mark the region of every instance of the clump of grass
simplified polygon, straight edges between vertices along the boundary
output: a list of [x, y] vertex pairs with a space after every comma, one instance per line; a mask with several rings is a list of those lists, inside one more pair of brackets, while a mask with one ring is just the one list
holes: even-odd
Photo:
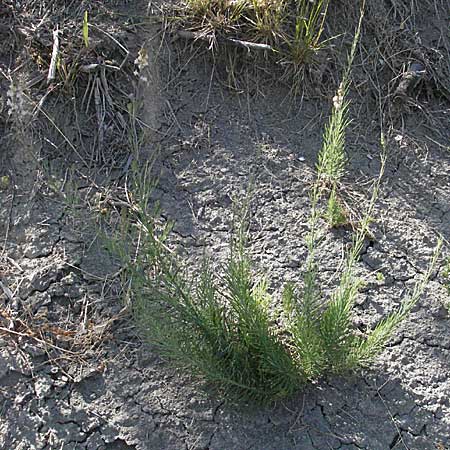
[[299, 75], [303, 69], [304, 64], [312, 63], [315, 55], [326, 46], [326, 40], [322, 40], [322, 36], [328, 8], [329, 0], [318, 0], [314, 1], [302, 0], [296, 1], [288, 21], [293, 20], [285, 28], [282, 38], [282, 42], [278, 45], [279, 51], [283, 56], [281, 62], [285, 67], [285, 78], [294, 80], [294, 91], [298, 90]]
[[144, 201], [135, 210], [135, 226], [138, 230], [141, 250], [135, 259], [131, 259], [129, 249], [124, 249], [123, 242], [127, 242], [130, 222], [128, 217], [123, 217], [121, 231], [113, 247], [126, 264], [132, 281], [131, 288], [135, 317], [147, 339], [157, 348], [160, 354], [172, 361], [177, 367], [184, 368], [231, 393], [247, 396], [257, 400], [276, 399], [292, 394], [303, 380], [303, 375], [298, 369], [288, 349], [277, 336], [277, 329], [269, 311], [273, 301], [267, 291], [267, 282], [263, 279], [256, 279], [252, 273], [252, 265], [245, 251], [246, 231], [242, 221], [231, 241], [229, 258], [219, 277], [206, 258], [196, 271], [187, 268], [169, 248], [167, 241], [172, 224], [158, 225], [158, 210], [148, 211]]
[[195, 0], [186, 0], [176, 8], [176, 12], [172, 16], [172, 21], [182, 30], [195, 33], [190, 37], [209, 40], [211, 48], [215, 48], [218, 41], [227, 42], [235, 44], [237, 40], [255, 44], [266, 44], [265, 51], [269, 51], [270, 56], [285, 68], [285, 74], [287, 78], [292, 79], [300, 72], [303, 64], [311, 62], [314, 56], [326, 43], [322, 38], [329, 0]]
[[243, 19], [248, 22], [245, 26], [246, 32], [251, 39], [260, 42], [271, 45], [275, 45], [283, 35], [283, 25], [286, 17], [288, 4], [286, 0], [251, 0], [245, 10], [246, 14]]
[[234, 31], [242, 19], [243, 11], [246, 5], [244, 1], [214, 0], [187, 0], [181, 9], [185, 15], [183, 19], [190, 24], [189, 29], [198, 30], [205, 34], [216, 33], [230, 33]]

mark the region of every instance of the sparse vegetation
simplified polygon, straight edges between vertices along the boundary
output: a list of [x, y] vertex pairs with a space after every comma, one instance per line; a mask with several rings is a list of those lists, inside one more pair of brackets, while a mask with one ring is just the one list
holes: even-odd
[[[325, 218], [331, 227], [336, 227], [349, 222], [346, 212], [339, 199], [339, 186], [345, 171], [347, 157], [345, 151], [345, 138], [346, 130], [350, 122], [348, 116], [349, 101], [347, 99], [347, 94], [349, 87], [351, 71], [358, 41], [360, 37], [362, 21], [364, 16], [364, 2], [359, 21], [353, 40], [347, 63], [343, 75], [342, 80], [333, 99], [332, 111], [323, 136], [323, 144], [318, 156], [317, 173], [318, 171], [318, 183], [329, 190], [329, 195], [325, 214]], [[317, 195], [320, 196], [319, 191], [322, 188], [317, 187]]]
[[[447, 2], [367, 1], [363, 33], [351, 65], [347, 58], [361, 3], [293, 0], [178, 0], [174, 2], [3, 0], [0, 4], [0, 434], [0, 448], [136, 447], [141, 448], [266, 448], [272, 441], [277, 448], [450, 448], [448, 428], [449, 406], [441, 396], [450, 388], [445, 372], [450, 324], [450, 278], [448, 208], [450, 204], [448, 126], [450, 92]], [[431, 275], [423, 263], [440, 232], [446, 245], [422, 302], [417, 300]], [[278, 401], [272, 406], [222, 404], [223, 394], [238, 400]], [[253, 181], [248, 200], [243, 202], [249, 177]], [[105, 254], [105, 240], [118, 258]], [[198, 391], [196, 382], [207, 383], [207, 392]], [[181, 371], [178, 377], [167, 362]], [[424, 373], [430, 381], [424, 389]]]
[[171, 225], [163, 226], [158, 232], [154, 216], [142, 211], [138, 214], [142, 248], [137, 258], [128, 265], [133, 282], [131, 286], [135, 316], [148, 340], [158, 348], [160, 352], [181, 367], [185, 368], [226, 389], [258, 399], [283, 397], [292, 393], [302, 379], [287, 349], [278, 338], [270, 311], [271, 303], [267, 290], [267, 285], [263, 279], [255, 281], [252, 272], [252, 266], [245, 253], [245, 231], [242, 227], [237, 231], [232, 243], [230, 257], [221, 275], [217, 277], [207, 259], [192, 277], [187, 274], [187, 267], [171, 252], [166, 244]]
[[[272, 401], [290, 395], [305, 382], [312, 381], [331, 373], [341, 373], [369, 365], [382, 350], [389, 338], [417, 301], [425, 288], [436, 259], [437, 252], [428, 271], [399, 309], [391, 313], [363, 336], [355, 331], [352, 321], [353, 304], [363, 283], [355, 274], [355, 268], [369, 229], [385, 165], [385, 157], [383, 153], [380, 175], [373, 186], [369, 205], [354, 234], [351, 248], [346, 254], [338, 285], [329, 296], [324, 296], [318, 275], [320, 271], [315, 255], [321, 238], [319, 203], [326, 189], [330, 192], [326, 214], [330, 225], [336, 226], [347, 220], [337, 198], [337, 190], [345, 168], [345, 132], [348, 125], [346, 96], [350, 71], [361, 26], [360, 20], [344, 76], [334, 101], [329, 123], [325, 130], [323, 144], [317, 162], [317, 178], [311, 190], [310, 232], [306, 238], [308, 256], [304, 264], [302, 285], [285, 284], [280, 303], [275, 296], [269, 294], [268, 281], [255, 275], [254, 266], [247, 253], [248, 237], [248, 206], [241, 207], [234, 222], [228, 260], [223, 268], [205, 259], [200, 267], [189, 266], [170, 245], [171, 223], [161, 221], [158, 206], [150, 210], [152, 185], [149, 173], [134, 171], [136, 183], [131, 198], [135, 199], [130, 214], [122, 214], [117, 239], [111, 241], [113, 251], [119, 255], [129, 274], [129, 293], [136, 319], [145, 336], [160, 352], [177, 366], [188, 370], [228, 392], [263, 401]], [[196, 2], [190, 6], [197, 14], [207, 18], [212, 31], [211, 3]], [[237, 13], [234, 9], [225, 15], [230, 28]], [[138, 242], [138, 248], [132, 251], [129, 242]], [[238, 4], [227, 4], [227, 8], [237, 8]], [[265, 16], [258, 16], [262, 25]]]
[[175, 11], [170, 16], [181, 36], [187, 38], [205, 40], [209, 43], [209, 48], [214, 49], [221, 43], [225, 43], [263, 52], [284, 68], [285, 78], [297, 86], [297, 77], [304, 68], [304, 64], [312, 62], [314, 55], [327, 43], [322, 38], [329, 0], [297, 0], [293, 1], [283, 0], [241, 0], [237, 1], [221, 0], [187, 0], [176, 7]]
[[[347, 254], [338, 286], [329, 297], [324, 297], [317, 275], [320, 270], [315, 260], [317, 236], [313, 229], [308, 239], [309, 255], [306, 262], [302, 287], [287, 283], [283, 290], [282, 305], [277, 307], [277, 300], [268, 293], [268, 281], [255, 276], [253, 265], [246, 252], [247, 238], [247, 208], [235, 224], [228, 261], [224, 267], [212, 266], [206, 258], [197, 269], [185, 263], [170, 246], [171, 223], [161, 223], [158, 208], [149, 209], [149, 198], [152, 186], [146, 173], [140, 175], [132, 197], [140, 202], [135, 204], [131, 215], [122, 215], [122, 222], [116, 240], [111, 242], [112, 249], [118, 254], [128, 271], [130, 282], [129, 293], [136, 319], [149, 342], [178, 367], [185, 368], [229, 393], [268, 402], [290, 395], [305, 382], [317, 379], [329, 373], [340, 373], [369, 365], [380, 352], [401, 321], [405, 318], [424, 290], [436, 260], [436, 255], [423, 279], [398, 310], [390, 314], [364, 336], [355, 333], [352, 323], [352, 308], [362, 282], [354, 275], [355, 266], [363, 246], [380, 180], [376, 182], [368, 212], [353, 240], [352, 248]], [[139, 244], [138, 252], [132, 251], [127, 243], [135, 241], [137, 235]]]
[[[448, 280], [450, 283], [450, 258], [447, 258], [447, 259], [444, 266], [443, 274], [444, 278]], [[450, 285], [449, 286], [450, 288]]]
[[381, 272], [377, 272], [376, 274], [376, 278], [379, 283], [383, 283], [385, 281], [385, 277], [383, 273]]

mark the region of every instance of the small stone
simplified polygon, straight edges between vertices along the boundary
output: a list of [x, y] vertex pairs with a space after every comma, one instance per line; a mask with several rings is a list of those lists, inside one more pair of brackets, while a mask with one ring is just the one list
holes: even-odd
[[74, 276], [73, 272], [70, 272], [69, 274], [61, 279], [61, 283], [67, 286], [74, 284], [75, 280], [75, 276]]

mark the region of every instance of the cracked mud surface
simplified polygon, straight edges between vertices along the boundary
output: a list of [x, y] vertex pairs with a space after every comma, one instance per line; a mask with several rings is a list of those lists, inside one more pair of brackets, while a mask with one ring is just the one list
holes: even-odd
[[[331, 378], [306, 387], [297, 396], [275, 406], [231, 405], [205, 392], [188, 374], [176, 373], [139, 341], [120, 299], [120, 288], [108, 276], [118, 271], [80, 212], [77, 216], [40, 178], [38, 168], [24, 169], [24, 148], [16, 147], [8, 167], [15, 170], [14, 186], [0, 192], [0, 236], [8, 236], [0, 262], [1, 282], [11, 288], [11, 298], [0, 291], [2, 304], [12, 303], [12, 311], [32, 318], [33, 330], [15, 329], [0, 336], [0, 449], [174, 449], [337, 450], [450, 449], [450, 317], [444, 305], [450, 299], [439, 270], [434, 274], [428, 290], [372, 369], [344, 378]], [[246, 190], [250, 178], [254, 179], [252, 210], [252, 256], [259, 269], [267, 273], [276, 294], [285, 280], [298, 280], [306, 252], [304, 240], [309, 210], [308, 196], [329, 102], [313, 98], [291, 105], [279, 101], [287, 94], [282, 88], [263, 96], [235, 96], [213, 79], [209, 65], [186, 64], [189, 56], [185, 49], [176, 65], [184, 69], [176, 76], [176, 87], [155, 90], [154, 84], [142, 92], [153, 128], [157, 128], [162, 149], [155, 166], [161, 180], [156, 192], [166, 216], [176, 220], [175, 233], [187, 254], [208, 253], [220, 260], [226, 257], [233, 197]], [[372, 325], [398, 305], [418, 277], [425, 271], [439, 233], [450, 241], [450, 153], [426, 138], [430, 133], [414, 120], [414, 113], [407, 113], [401, 138], [389, 140], [389, 157], [371, 238], [364, 249], [358, 270], [367, 282], [356, 302], [355, 321], [361, 327]], [[377, 176], [379, 167], [379, 129], [371, 122], [357, 124], [357, 116], [348, 136], [350, 164], [343, 188], [350, 204], [357, 212], [368, 193], [366, 182]], [[329, 282], [339, 264], [343, 246], [350, 241], [350, 229], [329, 230], [318, 254], [323, 279]], [[57, 360], [49, 347], [41, 344], [39, 332], [51, 332], [63, 358]], [[164, 57], [157, 72], [164, 87], [171, 71]], [[11, 318], [1, 317], [0, 326], [9, 330]], [[373, 272], [383, 272], [382, 281]]]

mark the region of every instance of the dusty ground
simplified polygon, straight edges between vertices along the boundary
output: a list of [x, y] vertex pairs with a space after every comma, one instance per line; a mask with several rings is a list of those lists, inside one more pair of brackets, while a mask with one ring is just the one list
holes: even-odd
[[[275, 406], [231, 405], [209, 394], [188, 375], [174, 372], [142, 343], [122, 302], [117, 266], [104, 249], [88, 206], [95, 205], [95, 193], [108, 186], [121, 187], [124, 179], [95, 167], [89, 172], [62, 143], [52, 154], [37, 125], [28, 133], [19, 133], [3, 110], [0, 176], [8, 175], [11, 181], [0, 190], [0, 283], [0, 447], [6, 449], [285, 449], [368, 449], [450, 449], [450, 317], [444, 305], [450, 300], [440, 264], [423, 298], [372, 369], [346, 378], [332, 378], [306, 388], [295, 397]], [[167, 216], [176, 220], [175, 232], [188, 255], [206, 251], [220, 259], [226, 255], [232, 199], [246, 191], [250, 178], [255, 179], [252, 208], [252, 254], [259, 268], [269, 275], [275, 293], [284, 280], [298, 280], [306, 251], [303, 238], [307, 229], [308, 194], [333, 89], [326, 96], [317, 85], [293, 102], [287, 87], [268, 81], [238, 94], [226, 87], [224, 66], [213, 66], [203, 53], [193, 58], [190, 44], [161, 37], [158, 26], [148, 26], [148, 36], [133, 36], [140, 46], [145, 43], [151, 60], [146, 76], [151, 82], [142, 86], [143, 120], [148, 124], [145, 154], [158, 153], [155, 170], [161, 179], [156, 193]], [[391, 106], [392, 98], [383, 93], [382, 106], [389, 156], [371, 239], [366, 242], [359, 269], [367, 281], [355, 309], [355, 321], [364, 328], [395, 307], [426, 268], [439, 234], [450, 241], [450, 153], [448, 147], [449, 102], [434, 83], [424, 81], [409, 101]], [[368, 182], [378, 174], [380, 122], [377, 100], [367, 79], [367, 59], [356, 68], [347, 151], [351, 159], [344, 185], [345, 198], [352, 210], [361, 211], [362, 199], [368, 196]], [[343, 245], [349, 241], [350, 229], [329, 230], [319, 254], [324, 280], [329, 281], [339, 263]], [[437, 47], [431, 28], [416, 21], [423, 51]], [[381, 89], [393, 89], [389, 70], [374, 75]], [[338, 78], [332, 63], [322, 76], [331, 83]], [[367, 26], [365, 39], [371, 43], [373, 30]], [[4, 99], [9, 84], [3, 79], [1, 86]], [[119, 4], [121, 12], [130, 13], [129, 5]], [[382, 271], [383, 279], [377, 278], [373, 271]], [[120, 161], [128, 161], [126, 150]]]

